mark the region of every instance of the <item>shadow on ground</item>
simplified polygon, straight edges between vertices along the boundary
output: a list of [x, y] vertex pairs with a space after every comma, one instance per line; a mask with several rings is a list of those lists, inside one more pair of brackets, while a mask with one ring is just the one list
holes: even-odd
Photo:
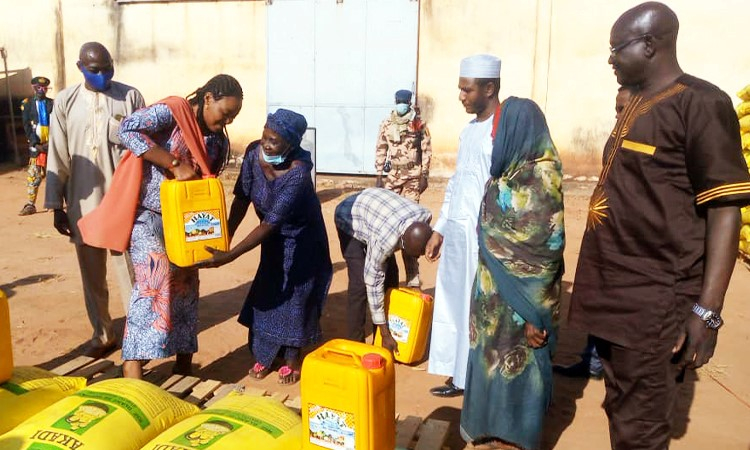
[[[553, 398], [550, 407], [547, 412], [542, 436], [541, 449], [553, 449], [566, 429], [572, 424], [577, 410], [577, 400], [583, 397], [584, 391], [589, 382], [596, 383], [603, 383], [604, 381], [585, 378], [569, 378], [554, 374]], [[672, 417], [672, 439], [679, 439], [686, 434], [689, 422], [689, 414], [695, 394], [695, 384], [698, 379], [696, 372], [689, 369], [685, 374], [684, 379], [678, 383]], [[587, 342], [587, 336], [584, 332], [567, 327], [567, 316], [561, 320], [557, 350], [553, 362], [562, 365], [568, 365], [579, 361], [581, 353]], [[570, 304], [570, 295], [572, 291], [572, 284], [568, 282], [563, 282], [563, 292], [561, 298], [561, 311], [567, 312]], [[605, 414], [603, 407], [600, 414]]]
[[433, 419], [445, 421], [450, 423], [447, 440], [445, 441], [444, 446], [449, 448], [452, 450], [460, 450], [466, 448], [466, 443], [460, 436], [460, 430], [459, 432], [461, 409], [446, 406], [438, 408], [429, 414], [425, 419]]
[[15, 289], [18, 287], [41, 283], [54, 278], [59, 275], [53, 274], [39, 274], [37, 275], [31, 275], [0, 286], [0, 290], [2, 290], [6, 295], [9, 298], [15, 295]]
[[[199, 317], [199, 332], [229, 320], [235, 320], [241, 308], [252, 281], [245, 283], [226, 290], [217, 292], [200, 298]], [[88, 341], [82, 343], [67, 353], [37, 365], [48, 370], [59, 366], [84, 354], [88, 347]], [[20, 279], [2, 287], [6, 293], [11, 292], [13, 287], [25, 284], [30, 284], [54, 277], [54, 275], [44, 274]], [[121, 342], [126, 318], [122, 317], [113, 320], [113, 327], [117, 339]], [[169, 373], [173, 364], [172, 357], [153, 367]], [[236, 371], [240, 375], [238, 379], [244, 377], [246, 364], [238, 366]], [[235, 374], [228, 372], [232, 378]], [[161, 367], [166, 364], [169, 368]], [[221, 363], [221, 360], [216, 362]]]
[[199, 316], [199, 332], [203, 331], [228, 320], [233, 320], [239, 313], [252, 283], [252, 280], [223, 291], [219, 291], [209, 295], [200, 297]]
[[[69, 352], [65, 354], [36, 365], [46, 370], [50, 370], [68, 362], [85, 353], [89, 345], [89, 341], [85, 341], [80, 344]], [[122, 332], [124, 328], [125, 320], [124, 316], [113, 320], [113, 329], [115, 330], [115, 334], [118, 340], [121, 340]]]

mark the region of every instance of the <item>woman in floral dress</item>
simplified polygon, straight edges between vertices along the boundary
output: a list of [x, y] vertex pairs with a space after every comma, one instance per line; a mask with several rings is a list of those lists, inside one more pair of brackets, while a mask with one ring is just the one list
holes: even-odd
[[537, 448], [545, 413], [550, 401], [552, 385], [551, 357], [555, 346], [561, 281], [563, 269], [564, 230], [561, 164], [542, 113], [532, 100], [511, 97], [501, 104], [499, 122], [494, 132], [492, 163], [479, 218], [479, 260], [470, 312], [470, 353], [461, 422], [462, 436], [480, 448]]
[[[191, 372], [192, 355], [197, 351], [197, 336], [199, 284], [197, 267], [181, 268], [170, 263], [165, 251], [160, 199], [160, 184], [166, 177], [181, 180], [197, 179], [204, 175], [217, 175], [225, 166], [229, 156], [229, 143], [224, 129], [240, 111], [243, 97], [242, 89], [237, 80], [228, 75], [218, 75], [185, 99], [171, 97], [134, 113], [122, 120], [119, 134], [122, 144], [141, 160], [143, 169], [135, 221], [132, 229], [129, 249], [135, 272], [135, 281], [128, 311], [122, 349], [124, 376], [138, 378], [142, 376], [142, 365], [149, 360], [166, 358], [177, 354], [173, 373], [187, 374]], [[187, 108], [187, 114], [177, 115], [180, 110]]]

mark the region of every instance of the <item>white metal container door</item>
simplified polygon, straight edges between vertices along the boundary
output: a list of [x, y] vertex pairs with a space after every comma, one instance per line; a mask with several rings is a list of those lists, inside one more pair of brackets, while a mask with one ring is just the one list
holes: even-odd
[[411, 0], [345, 0], [341, 3], [331, 0], [275, 0], [268, 8], [268, 111], [274, 111], [281, 106], [305, 114], [310, 127], [316, 127], [316, 163], [318, 172], [374, 174], [374, 153], [379, 123], [388, 115], [393, 105], [393, 95], [397, 89], [410, 89], [416, 80], [418, 1]]

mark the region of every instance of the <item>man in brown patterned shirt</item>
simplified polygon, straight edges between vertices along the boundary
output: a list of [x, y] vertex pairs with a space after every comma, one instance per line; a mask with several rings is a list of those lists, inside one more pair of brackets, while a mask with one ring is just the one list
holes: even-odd
[[713, 356], [725, 294], [735, 264], [740, 218], [739, 207], [750, 203], [750, 176], [741, 154], [739, 126], [730, 98], [716, 86], [681, 71], [676, 55], [676, 42], [679, 25], [675, 12], [659, 2], [647, 2], [625, 12], [612, 26], [609, 59], [619, 83], [638, 87], [617, 122], [604, 150], [602, 174], [591, 198], [587, 228], [582, 242], [571, 301], [570, 322], [591, 334], [604, 367], [606, 394], [604, 405], [610, 424], [610, 434], [612, 449], [668, 449], [671, 429], [671, 411], [678, 380], [683, 369], [700, 367]]

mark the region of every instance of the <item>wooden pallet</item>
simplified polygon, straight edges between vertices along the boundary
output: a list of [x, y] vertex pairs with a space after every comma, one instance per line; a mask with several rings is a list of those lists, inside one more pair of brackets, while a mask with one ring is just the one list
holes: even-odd
[[[300, 408], [300, 397], [291, 398], [287, 394], [273, 393], [260, 389], [247, 389], [240, 385], [232, 384], [225, 384], [217, 380], [202, 380], [198, 377], [179, 375], [168, 375], [158, 371], [146, 371], [143, 376], [144, 380], [161, 387], [172, 394], [202, 408], [207, 407], [234, 391], [253, 396], [266, 396], [277, 399], [286, 406], [299, 414]], [[51, 370], [55, 373], [61, 375], [85, 377], [92, 384], [103, 380], [122, 376], [121, 366], [116, 366], [112, 361], [104, 359], [96, 359], [85, 356], [80, 356]]]
[[114, 362], [104, 359], [96, 359], [86, 356], [79, 356], [55, 368], [50, 371], [59, 375], [74, 376], [85, 377], [90, 383], [97, 382], [107, 379], [121, 377], [122, 373], [120, 366], [115, 366]]
[[[208, 407], [233, 391], [241, 392], [245, 395], [258, 396], [267, 396], [276, 399], [299, 414], [301, 409], [301, 401], [299, 396], [291, 398], [286, 394], [268, 392], [262, 389], [248, 388], [235, 384], [225, 384], [216, 380], [202, 380], [194, 376], [170, 375], [157, 371], [145, 371], [143, 379], [160, 387], [174, 395], [202, 408]], [[421, 417], [410, 416], [400, 419], [397, 415], [396, 434], [396, 450], [444, 450], [444, 445], [448, 435], [449, 422], [432, 419], [424, 421]], [[85, 377], [91, 383], [122, 376], [121, 366], [117, 366], [110, 360], [79, 356], [51, 370], [53, 372], [60, 375]]]
[[448, 434], [450, 423], [446, 421], [431, 419], [424, 420], [420, 417], [412, 416], [408, 416], [402, 420], [398, 420], [396, 428], [396, 450], [443, 450]]

